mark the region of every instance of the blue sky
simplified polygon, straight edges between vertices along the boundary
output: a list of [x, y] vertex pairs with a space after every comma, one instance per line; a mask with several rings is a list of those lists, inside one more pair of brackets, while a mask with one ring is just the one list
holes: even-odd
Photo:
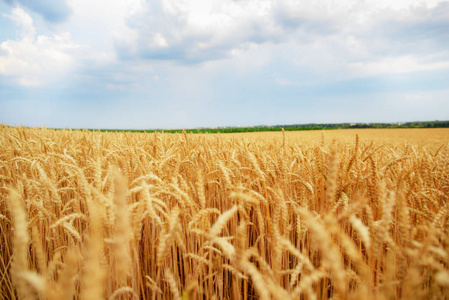
[[343, 122], [394, 122], [449, 119], [449, 1], [379, 0], [318, 0], [314, 1], [274, 0], [0, 0], [0, 123], [14, 125], [83, 128], [125, 128], [129, 129], [180, 128]]

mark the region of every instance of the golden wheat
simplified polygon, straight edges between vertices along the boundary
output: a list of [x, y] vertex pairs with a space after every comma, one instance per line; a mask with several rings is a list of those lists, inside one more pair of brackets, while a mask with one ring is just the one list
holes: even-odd
[[218, 135], [116, 133], [13, 127], [2, 125], [0, 131], [0, 299], [309, 299], [449, 299], [449, 144], [449, 130], [374, 130], [314, 132], [297, 132]]

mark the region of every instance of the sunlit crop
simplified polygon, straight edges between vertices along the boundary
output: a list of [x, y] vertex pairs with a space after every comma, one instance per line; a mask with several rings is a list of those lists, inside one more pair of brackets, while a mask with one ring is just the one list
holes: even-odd
[[449, 212], [449, 163], [448, 130], [437, 131], [444, 138], [429, 139], [436, 130], [419, 131], [422, 137], [411, 139], [370, 138], [369, 131], [330, 133], [322, 132], [301, 140], [307, 133], [272, 133], [268, 138], [263, 136], [214, 134], [108, 133], [82, 131], [35, 129], [1, 126], [0, 134], [0, 298], [11, 299], [342, 299], [449, 299], [449, 241], [447, 217]]

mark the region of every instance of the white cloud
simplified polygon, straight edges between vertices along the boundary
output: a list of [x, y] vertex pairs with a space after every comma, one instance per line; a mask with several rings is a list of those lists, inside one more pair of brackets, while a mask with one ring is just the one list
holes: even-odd
[[72, 42], [69, 34], [55, 35], [51, 37], [40, 35], [36, 36], [31, 16], [25, 12], [21, 7], [14, 8], [10, 17], [17, 25], [21, 30], [21, 40], [7, 40], [0, 44], [0, 74], [3, 75], [15, 77], [21, 85], [28, 86], [37, 86], [55, 78], [63, 73], [67, 72], [75, 66], [75, 62], [70, 53], [79, 46]]
[[152, 42], [150, 45], [150, 47], [162, 48], [166, 48], [169, 46], [166, 40], [162, 34], [161, 33], [157, 33], [155, 34], [154, 34]]
[[138, 34], [138, 38], [126, 41], [118, 40], [119, 50], [123, 57], [142, 57], [152, 59], [173, 60], [186, 63], [206, 61], [229, 56], [230, 52], [243, 47], [252, 42], [260, 43], [276, 39], [277, 30], [268, 14], [270, 10], [271, 2], [267, 0], [261, 1], [233, 1], [229, 0], [221, 1], [214, 0], [206, 2], [195, 0], [174, 1], [170, 0], [146, 1], [146, 11], [129, 17], [128, 24]]
[[[307, 69], [329, 80], [337, 74], [339, 79], [370, 75], [440, 69], [447, 67], [449, 43], [445, 37], [449, 28], [449, 2], [434, 0], [407, 0], [389, 1], [367, 0], [362, 2], [357, 0], [338, 1], [322, 0], [309, 2], [289, 0], [240, 0], [211, 0], [206, 2], [198, 0], [148, 0], [142, 3], [141, 9], [128, 14], [126, 23], [132, 33], [132, 38], [126, 35], [118, 36], [116, 41], [118, 56], [127, 60], [168, 60], [186, 64], [225, 59], [251, 66], [247, 59], [268, 64], [272, 61], [288, 59], [302, 70]], [[285, 77], [282, 84], [297, 81]], [[266, 48], [270, 48], [270, 57], [266, 57]], [[427, 61], [421, 57], [432, 57], [432, 61]], [[280, 56], [278, 52], [288, 52]]]
[[19, 27], [21, 31], [20, 33], [23, 39], [24, 38], [33, 38], [35, 34], [35, 30], [31, 16], [28, 14], [22, 9], [19, 7], [17, 7], [12, 10], [11, 15], [4, 14], [3, 16], [4, 16], [12, 20]]
[[[314, 80], [341, 80], [361, 76], [443, 69], [448, 68], [449, 54], [449, 43], [446, 38], [449, 27], [449, 5], [441, 1], [400, 0], [393, 2], [385, 0], [349, 0], [343, 1], [321, 0], [309, 2], [289, 0], [129, 0], [66, 0], [72, 15], [64, 22], [51, 27], [52, 34], [41, 35], [40, 27], [35, 28], [32, 17], [20, 8], [15, 8], [9, 17], [21, 28], [20, 39], [4, 41], [0, 45], [0, 74], [15, 77], [22, 85], [40, 85], [74, 72], [88, 72], [98, 66], [107, 66], [107, 74], [97, 75], [111, 78], [110, 87], [125, 83], [110, 74], [127, 73], [132, 77], [126, 84], [139, 80], [139, 74], [149, 74], [169, 60], [185, 66], [194, 63], [243, 74], [265, 67], [275, 67], [281, 62], [297, 68], [299, 75], [310, 74], [310, 78], [297, 78], [293, 71], [286, 75], [281, 72], [274, 80], [280, 85], [293, 86], [298, 82], [313, 84]], [[115, 60], [115, 52], [121, 60]], [[224, 63], [214, 63], [220, 60]]]
[[46, 21], [58, 23], [66, 20], [70, 16], [71, 12], [70, 8], [67, 5], [66, 0], [41, 0], [37, 1], [23, 0], [3, 0], [7, 3], [13, 6], [19, 5], [25, 7], [42, 16]]
[[81, 67], [92, 66], [111, 62], [112, 58], [110, 54], [93, 51], [87, 47], [78, 44], [73, 41], [70, 33], [64, 32], [49, 36], [45, 35], [37, 35], [31, 16], [24, 9], [17, 7], [13, 9], [9, 18], [13, 20], [20, 29], [20, 38], [16, 40], [6, 40], [0, 44], [0, 75], [12, 77], [22, 86], [39, 86], [55, 82], [60, 80], [66, 75], [77, 70]]
[[[449, 31], [449, 2], [438, 3], [434, 1], [426, 4], [401, 1], [392, 6], [385, 3], [375, 4], [368, 1], [362, 4], [353, 6], [344, 13], [339, 13], [337, 9], [330, 9], [325, 21], [316, 20], [313, 13], [303, 13], [317, 4], [307, 4], [308, 8], [304, 10], [296, 8], [297, 12], [301, 12], [308, 18], [295, 16], [297, 24], [281, 23], [286, 28], [290, 28], [291, 32], [290, 46], [281, 45], [282, 49], [289, 49], [287, 55], [301, 72], [308, 72], [307, 80], [325, 82], [335, 80], [343, 80], [360, 77], [449, 69], [449, 41], [446, 36]], [[295, 13], [295, 7], [290, 7], [286, 10], [291, 14]], [[289, 3], [293, 5], [303, 5], [288, 1], [279, 3]]]
[[6, 41], [0, 44], [0, 48], [5, 55], [0, 56], [0, 74], [11, 76], [18, 78], [20, 84], [37, 86], [56, 79], [62, 74], [69, 72], [75, 65], [75, 61], [69, 52], [78, 46], [73, 44], [70, 39], [70, 34], [50, 37], [40, 36], [34, 39], [23, 39], [19, 41]]
[[100, 51], [113, 51], [114, 43], [114, 38], [131, 42], [137, 38], [136, 33], [127, 26], [127, 19], [132, 15], [137, 15], [145, 11], [145, 5], [144, 0], [129, 0], [125, 1], [119, 0], [68, 0], [69, 5], [73, 11], [73, 15], [67, 23], [64, 28], [73, 32], [79, 42], [84, 44], [88, 44]]
[[408, 73], [422, 71], [431, 71], [436, 70], [449, 69], [449, 61], [437, 62], [424, 62], [414, 56], [410, 55], [405, 55], [403, 56], [387, 57], [376, 61], [351, 63], [350, 68], [354, 69], [359, 74], [366, 76], [380, 75], [387, 74], [393, 74]]

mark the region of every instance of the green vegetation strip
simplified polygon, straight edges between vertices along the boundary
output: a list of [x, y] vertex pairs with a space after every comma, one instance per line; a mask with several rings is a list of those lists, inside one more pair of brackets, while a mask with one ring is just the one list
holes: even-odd
[[[386, 128], [445, 128], [449, 127], [449, 121], [426, 121], [424, 122], [390, 123], [346, 123], [310, 124], [305, 124], [265, 126], [243, 127], [231, 127], [209, 128], [185, 129], [186, 133], [196, 133], [200, 134], [209, 133], [236, 133], [259, 132], [282, 131], [282, 127], [286, 131], [297, 131], [320, 130], [347, 129], [368, 128], [379, 128], [377, 129]], [[184, 129], [172, 129], [134, 130], [104, 129], [101, 129], [98, 131], [111, 132], [145, 132], [150, 133], [154, 132], [175, 133], [182, 133]]]
[[[146, 130], [122, 129], [70, 129], [73, 130], [81, 130], [107, 132], [130, 132], [151, 133], [155, 132], [174, 133], [183, 133], [181, 132], [202, 134], [209, 133], [236, 133], [259, 132], [282, 131], [282, 127], [286, 131], [297, 131], [320, 130], [346, 129], [369, 128], [375, 128], [379, 129], [386, 128], [449, 128], [449, 121], [416, 121], [418, 122], [394, 123], [333, 123], [317, 124], [313, 123], [307, 124], [282, 125], [268, 126], [234, 127], [203, 128], [193, 129], [150, 129]], [[54, 128], [57, 130], [64, 130], [61, 128]]]

